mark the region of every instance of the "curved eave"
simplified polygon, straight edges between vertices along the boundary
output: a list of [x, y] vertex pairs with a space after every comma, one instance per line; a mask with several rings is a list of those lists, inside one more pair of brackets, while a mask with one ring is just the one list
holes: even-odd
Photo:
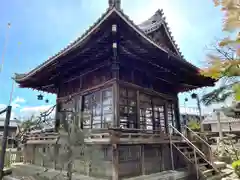
[[[178, 55], [182, 58], [183, 58], [183, 56], [179, 49], [177, 44], [176, 44], [174, 39], [168, 26], [168, 22], [167, 24], [166, 19], [164, 16], [163, 10], [157, 10], [154, 15], [147, 20], [138, 25], [138, 27], [148, 35], [149, 34], [153, 32], [158, 30], [162, 25], [171, 43]], [[183, 60], [185, 60], [184, 58]]]
[[213, 79], [204, 77], [200, 77], [203, 78], [203, 82], [202, 85], [195, 86], [186, 84], [181, 85], [183, 86], [178, 90], [178, 93], [181, 93], [189, 91], [194, 90], [205, 87], [210, 87], [214, 86], [215, 82]]
[[93, 24], [82, 36], [78, 38], [73, 42], [56, 54], [48, 59], [37, 67], [28, 73], [15, 75], [15, 78], [14, 78], [17, 83], [20, 83], [26, 80], [35, 74], [40, 71], [44, 68], [52, 63], [61, 57], [69, 53], [69, 51], [70, 51], [80, 46], [93, 32], [97, 30], [97, 29], [112, 13], [113, 12], [117, 10], [114, 8], [108, 8], [106, 12]]
[[105, 20], [113, 13], [117, 15], [130, 27], [142, 38], [149, 44], [156, 48], [157, 49], [170, 55], [173, 56], [175, 61], [177, 61], [182, 64], [196, 72], [199, 72], [199, 68], [198, 68], [192, 64], [184, 60], [180, 57], [173, 54], [174, 53], [169, 52], [157, 44], [154, 40], [149, 37], [137, 26], [121, 11], [117, 10], [114, 6], [113, 8], [109, 9], [99, 18], [97, 22], [86, 31], [82, 36], [55, 55], [51, 57], [46, 61], [42, 64], [28, 73], [27, 74], [17, 75], [15, 77], [15, 81], [20, 84], [24, 84], [25, 81], [29, 80], [37, 73], [41, 71], [45, 68], [54, 63], [61, 57], [67, 54], [74, 49], [78, 48], [83, 42], [87, 41], [89, 36], [96, 31]]

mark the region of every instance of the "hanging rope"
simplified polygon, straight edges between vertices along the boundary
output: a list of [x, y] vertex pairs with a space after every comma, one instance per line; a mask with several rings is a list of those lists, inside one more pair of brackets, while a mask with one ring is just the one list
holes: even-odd
[[7, 25], [7, 30], [5, 38], [5, 42], [3, 47], [2, 56], [2, 60], [0, 66], [0, 74], [2, 72], [3, 68], [4, 60], [7, 47], [9, 38], [9, 30], [11, 26], [11, 25], [9, 22]]
[[[11, 105], [12, 101], [13, 94], [15, 85], [15, 83], [14, 79], [12, 79], [12, 83], [11, 90], [10, 94], [9, 105]], [[19, 55], [20, 57], [20, 44], [21, 44], [19, 41], [18, 46], [18, 50], [16, 60], [16, 64], [17, 66]]]

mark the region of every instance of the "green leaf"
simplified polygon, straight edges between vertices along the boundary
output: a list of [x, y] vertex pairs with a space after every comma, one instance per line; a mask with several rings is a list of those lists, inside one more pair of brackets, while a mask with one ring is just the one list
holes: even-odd
[[232, 87], [230, 84], [229, 86], [225, 85], [225, 86], [220, 87], [206, 94], [204, 94], [201, 100], [202, 102], [205, 106], [208, 106], [215, 103], [221, 103], [225, 101], [228, 97], [232, 96], [233, 92], [232, 91]]
[[233, 86], [234, 96], [235, 94], [235, 99], [238, 101], [240, 101], [240, 83], [236, 84]]

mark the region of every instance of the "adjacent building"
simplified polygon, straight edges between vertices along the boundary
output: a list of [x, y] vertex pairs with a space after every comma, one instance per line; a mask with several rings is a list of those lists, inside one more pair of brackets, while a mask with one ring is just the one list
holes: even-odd
[[[10, 120], [8, 131], [8, 146], [12, 147], [16, 145], [15, 138], [17, 132], [18, 124], [19, 126], [19, 121], [15, 120]], [[0, 118], [0, 137], [2, 140], [4, 128], [4, 124], [5, 118]]]
[[[224, 114], [224, 112], [220, 112], [220, 117], [221, 127], [223, 132], [240, 132], [240, 120], [239, 116], [238, 118], [229, 117]], [[215, 132], [215, 133], [219, 132], [219, 126], [217, 114], [218, 113], [214, 112], [205, 117], [203, 121], [204, 129], [207, 132]]]

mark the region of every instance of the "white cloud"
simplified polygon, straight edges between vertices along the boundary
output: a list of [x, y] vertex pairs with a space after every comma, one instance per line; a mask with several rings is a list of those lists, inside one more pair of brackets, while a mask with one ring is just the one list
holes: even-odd
[[17, 96], [17, 98], [12, 101], [11, 105], [13, 109], [18, 108], [20, 108], [22, 106], [19, 104], [24, 103], [27, 101], [25, 99]]
[[[12, 107], [11, 115], [11, 119], [16, 118], [15, 108], [16, 110], [16, 108], [20, 108], [22, 103], [25, 103], [26, 101], [25, 99], [18, 96], [12, 101], [11, 105]], [[2, 110], [7, 107], [7, 104], [0, 104], [0, 110]], [[1, 115], [0, 113], [0, 118], [4, 118], [6, 117], [6, 113], [2, 113]]]
[[[34, 115], [36, 116], [41, 115], [39, 114], [48, 110], [53, 106], [51, 105], [42, 105], [40, 106], [34, 106], [24, 107], [20, 109], [21, 118], [22, 117], [31, 117], [29, 116]], [[50, 115], [50, 116], [54, 116], [55, 112], [55, 110], [53, 110]]]

